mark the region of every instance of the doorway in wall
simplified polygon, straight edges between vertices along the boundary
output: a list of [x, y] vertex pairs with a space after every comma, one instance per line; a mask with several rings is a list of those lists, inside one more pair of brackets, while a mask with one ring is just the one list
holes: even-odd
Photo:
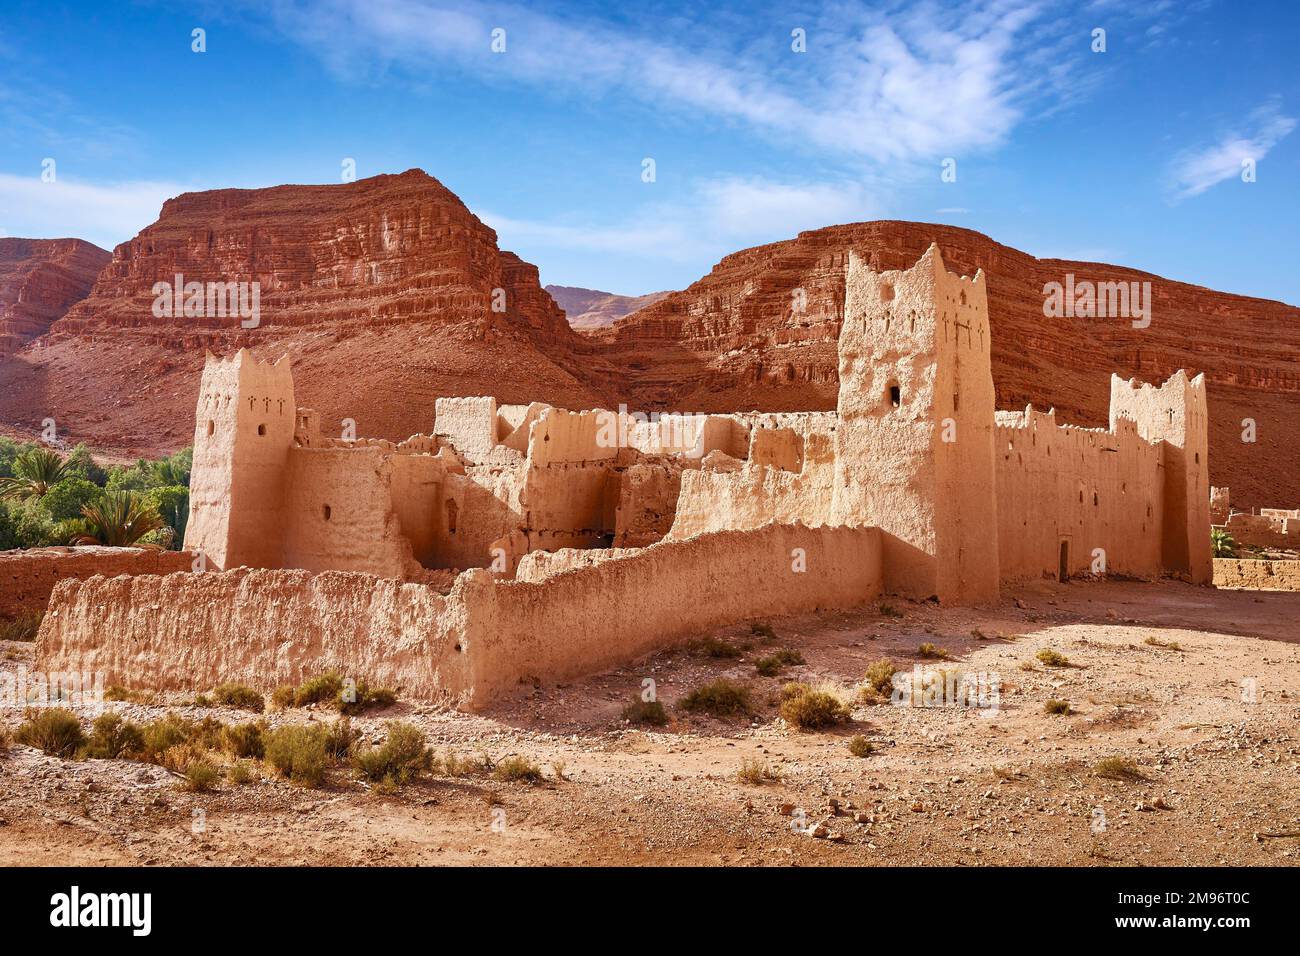
[[1062, 583], [1067, 582], [1069, 577], [1069, 543], [1068, 539], [1061, 539], [1059, 547], [1058, 581]]

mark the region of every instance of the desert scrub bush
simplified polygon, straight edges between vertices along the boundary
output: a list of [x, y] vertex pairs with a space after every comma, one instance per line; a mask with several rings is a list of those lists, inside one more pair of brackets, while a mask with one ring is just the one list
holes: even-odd
[[271, 701], [272, 705], [280, 709], [288, 708], [293, 706], [296, 688], [290, 685], [281, 685], [274, 690], [271, 696]]
[[751, 710], [750, 689], [722, 677], [694, 689], [682, 699], [681, 707], [690, 712], [706, 713], [716, 717], [727, 717], [750, 714]]
[[120, 715], [112, 712], [104, 712], [92, 723], [92, 731], [85, 744], [84, 753], [86, 757], [98, 759], [116, 759], [141, 754], [144, 750], [144, 739], [141, 727], [133, 722], [124, 720]]
[[258, 776], [250, 762], [241, 760], [231, 765], [227, 772], [227, 779], [233, 784], [240, 786], [249, 785], [257, 780]]
[[265, 725], [256, 721], [239, 724], [223, 725], [219, 735], [219, 742], [221, 750], [237, 758], [246, 758], [261, 759], [265, 753], [264, 737]]
[[470, 758], [463, 758], [449, 751], [443, 758], [441, 768], [444, 775], [451, 777], [461, 777], [469, 775], [479, 768], [480, 764]]
[[740, 782], [755, 785], [760, 785], [773, 782], [778, 782], [784, 778], [780, 771], [761, 761], [747, 758], [743, 760], [740, 768], [737, 772], [737, 778]]
[[213, 706], [213, 702], [211, 698], [203, 694], [199, 694], [193, 699], [192, 706], [204, 708], [209, 708]]
[[887, 603], [880, 603], [879, 608], [880, 616], [892, 618], [900, 618], [903, 616], [902, 612], [892, 605]]
[[923, 658], [930, 659], [948, 659], [949, 653], [946, 649], [937, 647], [933, 643], [925, 642], [918, 646], [918, 655]]
[[153, 702], [154, 692], [126, 688], [119, 685], [112, 685], [105, 689], [103, 696], [106, 701], [127, 702], [148, 704]]
[[342, 760], [348, 757], [352, 750], [354, 745], [362, 736], [361, 731], [352, 729], [350, 717], [344, 715], [328, 727], [325, 740], [326, 750], [331, 757], [337, 760]]
[[1167, 642], [1149, 635], [1144, 642], [1147, 645], [1159, 648], [1177, 651], [1182, 651], [1181, 645], [1178, 642], [1172, 641]]
[[4, 753], [10, 749], [13, 743], [13, 733], [6, 727], [0, 726], [0, 753]]
[[1045, 703], [1044, 710], [1047, 714], [1056, 715], [1069, 715], [1071, 712], [1071, 706], [1068, 701], [1056, 699], [1050, 699]]
[[265, 706], [262, 695], [250, 687], [238, 683], [228, 682], [220, 685], [213, 689], [212, 698], [219, 704], [238, 708], [258, 713], [263, 713]]
[[688, 644], [688, 648], [694, 653], [716, 659], [735, 659], [742, 656], [742, 650], [736, 646], [726, 641], [713, 636], [708, 636], [693, 641]]
[[667, 713], [659, 700], [647, 701], [641, 700], [639, 697], [624, 707], [621, 715], [623, 719], [635, 724], [662, 726], [668, 723]]
[[1099, 777], [1120, 780], [1137, 780], [1146, 778], [1134, 760], [1129, 758], [1119, 757], [1110, 757], [1099, 761], [1094, 767], [1094, 773]]
[[[350, 693], [347, 685], [340, 691], [336, 703], [340, 713], [347, 715], [361, 713], [367, 710], [387, 708], [397, 702], [396, 692], [384, 687], [372, 687], [365, 681], [358, 681]], [[350, 696], [351, 700], [346, 699]]]
[[305, 681], [295, 689], [292, 704], [296, 707], [302, 707], [307, 705], [336, 699], [343, 686], [342, 678], [335, 672], [331, 671]]
[[160, 754], [156, 762], [167, 769], [177, 773], [184, 774], [193, 763], [207, 761], [207, 750], [193, 743], [186, 742], [171, 746]]
[[296, 783], [310, 787], [318, 787], [323, 780], [329, 761], [329, 756], [326, 749], [326, 730], [319, 726], [289, 725], [269, 731], [264, 736], [264, 749], [265, 759], [278, 773]]
[[1070, 663], [1067, 657], [1052, 649], [1042, 649], [1035, 655], [1037, 660], [1046, 666], [1053, 667], [1067, 667]]
[[791, 649], [782, 649], [759, 659], [754, 663], [757, 673], [762, 676], [776, 676], [784, 667], [801, 665], [807, 662], [798, 651]]
[[415, 727], [409, 724], [393, 721], [388, 724], [387, 738], [383, 744], [377, 747], [360, 748], [354, 751], [352, 757], [353, 766], [362, 777], [375, 782], [383, 782], [389, 787], [394, 788], [433, 771], [436, 762], [433, 753], [427, 746], [422, 733]]
[[526, 782], [532, 784], [542, 783], [544, 777], [540, 767], [523, 756], [512, 755], [505, 758], [497, 763], [493, 771], [494, 779], [506, 782]]
[[875, 745], [865, 737], [861, 735], [856, 735], [849, 740], [848, 749], [853, 756], [861, 758], [871, 755], [875, 749]]
[[804, 685], [803, 691], [785, 696], [779, 707], [780, 716], [791, 726], [801, 730], [815, 729], [831, 725], [848, 719], [849, 715], [848, 710], [838, 698], [825, 691], [808, 688]]
[[185, 743], [188, 739], [194, 724], [175, 713], [169, 712], [162, 717], [147, 723], [142, 727], [143, 745], [142, 752], [145, 759], [151, 762], [159, 762], [162, 754], [172, 747]]
[[184, 778], [182, 786], [186, 790], [193, 792], [206, 792], [214, 789], [220, 774], [216, 767], [205, 759], [197, 759], [190, 762], [183, 772]]
[[14, 735], [16, 742], [41, 749], [46, 755], [71, 759], [85, 743], [85, 737], [78, 718], [72, 711], [62, 708], [28, 709], [25, 713], [25, 722], [19, 726]]
[[776, 633], [770, 624], [762, 622], [755, 622], [750, 625], [751, 634], [765, 640], [775, 640], [777, 637]]
[[34, 641], [44, 615], [44, 611], [34, 610], [21, 612], [13, 618], [0, 620], [0, 640], [23, 642]]
[[867, 686], [880, 695], [888, 695], [892, 693], [894, 675], [897, 670], [893, 662], [887, 659], [881, 659], [870, 665], [866, 670], [865, 679]]

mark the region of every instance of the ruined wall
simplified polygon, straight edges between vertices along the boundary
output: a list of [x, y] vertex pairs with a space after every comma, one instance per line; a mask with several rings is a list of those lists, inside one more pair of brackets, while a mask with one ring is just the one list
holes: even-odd
[[244, 348], [226, 360], [207, 354], [196, 411], [190, 491], [190, 511], [185, 540], [186, 550], [202, 550], [210, 566], [224, 570], [238, 566], [279, 567], [282, 559], [282, 493], [284, 472], [298, 422], [290, 364], [286, 356], [273, 365], [256, 359]]
[[190, 570], [194, 555], [190, 553], [136, 548], [88, 547], [54, 547], [0, 552], [0, 619], [15, 617], [24, 612], [45, 610], [52, 590], [61, 581], [67, 579], [79, 580], [95, 575], [114, 577], [120, 575], [153, 575]]
[[618, 486], [618, 499], [615, 513], [613, 546], [617, 548], [646, 546], [664, 538], [672, 528], [681, 488], [682, 469], [673, 463], [662, 462], [639, 462], [631, 465], [622, 472]]
[[1214, 585], [1219, 588], [1288, 591], [1300, 591], [1300, 561], [1274, 561], [1213, 558]]
[[1213, 525], [1224, 525], [1231, 514], [1230, 497], [1230, 489], [1226, 487], [1210, 487], [1210, 520]]
[[1224, 526], [1235, 542], [1239, 545], [1255, 547], [1281, 549], [1300, 549], [1300, 518], [1278, 517], [1263, 514], [1255, 515], [1244, 513], [1236, 513], [1229, 517]]
[[485, 461], [498, 440], [498, 415], [495, 397], [454, 397], [436, 399], [435, 408], [434, 434], [451, 442], [468, 463], [477, 463]]
[[1120, 417], [1135, 421], [1140, 435], [1149, 442], [1164, 441], [1164, 514], [1162, 534], [1162, 562], [1167, 572], [1180, 575], [1194, 583], [1210, 583], [1213, 575], [1210, 536], [1208, 460], [1208, 415], [1204, 373], [1190, 380], [1185, 370], [1179, 369], [1160, 387], [1112, 376], [1111, 385], [1110, 425], [1113, 432]]
[[[770, 525], [755, 532], [726, 532], [624, 552], [535, 582], [497, 582], [483, 569], [463, 573], [445, 598], [431, 587], [346, 572], [248, 570], [62, 582], [55, 590], [36, 644], [37, 665], [43, 670], [103, 671], [106, 684], [145, 688], [200, 689], [233, 679], [265, 691], [332, 669], [399, 688], [408, 697], [448, 696], [476, 708], [532, 679], [558, 680], [626, 661], [707, 630], [754, 617], [857, 606], [879, 595], [881, 572], [877, 530]], [[804, 549], [806, 572], [792, 571], [792, 551]]]
[[1003, 582], [1059, 576], [1063, 556], [1066, 575], [1090, 572], [1096, 548], [1104, 550], [1106, 572], [1140, 577], [1160, 576], [1164, 479], [1160, 447], [1142, 440], [1133, 421], [1119, 419], [1116, 432], [1057, 425], [1054, 412], [1043, 413], [1028, 407], [1024, 413], [998, 412], [996, 430], [999, 557]]

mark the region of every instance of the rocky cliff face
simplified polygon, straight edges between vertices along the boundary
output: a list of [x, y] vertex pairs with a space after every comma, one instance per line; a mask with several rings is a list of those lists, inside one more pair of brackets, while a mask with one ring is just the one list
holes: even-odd
[[[724, 258], [702, 279], [592, 336], [626, 372], [629, 392], [643, 408], [688, 411], [834, 409], [838, 387], [836, 344], [842, 314], [845, 258], [852, 248], [883, 269], [909, 268], [932, 242], [938, 242], [948, 269], [970, 275], [982, 267], [988, 276], [994, 378], [999, 408], [1056, 407], [1065, 422], [1100, 427], [1107, 423], [1111, 371], [1157, 383], [1179, 368], [1207, 374], [1211, 415], [1211, 479], [1215, 485], [1229, 485], [1241, 507], [1300, 501], [1300, 328], [1300, 310], [1277, 302], [1226, 294], [1112, 265], [1037, 259], [973, 231], [938, 225], [884, 221], [838, 226], [802, 233], [795, 239], [745, 250]], [[1079, 281], [1151, 281], [1153, 319], [1147, 329], [1135, 329], [1129, 319], [1045, 318], [1043, 284], [1063, 282], [1069, 272]], [[1243, 418], [1256, 421], [1258, 441], [1242, 442]]]
[[626, 296], [583, 288], [554, 285], [548, 285], [544, 288], [565, 312], [570, 326], [576, 329], [585, 330], [604, 328], [612, 325], [627, 314], [646, 307], [670, 294], [666, 292], [657, 292], [639, 296]]
[[0, 355], [12, 353], [29, 341], [45, 333], [53, 322], [63, 316], [71, 306], [88, 295], [98, 273], [112, 258], [108, 252], [80, 239], [40, 239], [0, 238]]
[[[327, 432], [351, 417], [359, 434], [398, 439], [433, 429], [433, 402], [438, 395], [493, 394], [505, 403], [538, 399], [573, 407], [600, 405], [611, 376], [539, 283], [537, 268], [498, 248], [496, 235], [435, 178], [416, 170], [338, 185], [186, 193], [166, 203], [157, 221], [117, 249], [88, 296], [50, 329], [50, 335], [0, 370], [0, 421], [31, 425], [52, 414], [69, 435], [130, 453], [187, 444], [191, 439], [193, 410], [205, 351], [230, 352], [244, 345], [273, 358], [288, 352], [294, 360], [299, 403], [319, 410]], [[245, 329], [239, 315], [155, 315], [156, 283], [175, 284], [177, 275], [192, 283], [258, 283], [260, 325]]]

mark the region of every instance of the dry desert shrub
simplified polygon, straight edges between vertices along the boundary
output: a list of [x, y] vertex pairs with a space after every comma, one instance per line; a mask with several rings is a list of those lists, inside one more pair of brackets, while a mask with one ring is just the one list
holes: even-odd
[[220, 746], [223, 751], [237, 758], [245, 758], [262, 759], [265, 753], [264, 732], [267, 726], [262, 723], [247, 722], [249, 723], [225, 725], [220, 732]]
[[848, 747], [849, 751], [853, 756], [862, 758], [870, 755], [874, 752], [875, 748], [874, 744], [865, 737], [861, 735], [855, 735], [849, 742]]
[[759, 760], [744, 759], [740, 768], [737, 773], [737, 778], [740, 782], [755, 785], [762, 785], [767, 783], [778, 782], [783, 779], [782, 772]]
[[642, 700], [638, 697], [624, 708], [622, 712], [622, 718], [633, 724], [660, 726], [667, 724], [668, 718], [665, 709], [659, 700], [647, 701]]
[[257, 713], [263, 713], [265, 704], [262, 695], [250, 687], [245, 685], [232, 682], [226, 682], [213, 689], [212, 697], [218, 704], [235, 707]]
[[867, 686], [878, 695], [887, 696], [892, 693], [894, 674], [898, 671], [893, 662], [887, 659], [880, 659], [866, 669], [865, 678]]
[[1071, 712], [1071, 707], [1068, 701], [1056, 699], [1049, 699], [1045, 704], [1044, 709], [1047, 714], [1056, 715], [1069, 715]]
[[741, 657], [743, 652], [740, 648], [722, 639], [712, 636], [707, 636], [690, 642], [687, 646], [692, 653], [716, 659], [736, 659]]
[[249, 761], [237, 761], [228, 769], [227, 776], [232, 784], [241, 786], [251, 784], [259, 778]]
[[38, 748], [48, 755], [67, 759], [74, 757], [85, 742], [85, 737], [78, 718], [72, 711], [62, 708], [30, 709], [24, 715], [26, 719], [15, 732], [14, 738], [18, 743]]
[[280, 709], [285, 709], [293, 706], [294, 699], [296, 692], [296, 688], [290, 685], [281, 685], [274, 690], [271, 696], [272, 705]]
[[293, 706], [302, 707], [315, 703], [323, 702], [336, 698], [343, 686], [342, 678], [335, 672], [332, 671], [307, 680], [294, 690]]
[[377, 747], [367, 747], [355, 750], [352, 756], [353, 767], [363, 777], [373, 782], [382, 783], [389, 789], [393, 789], [434, 771], [436, 762], [433, 752], [428, 748], [420, 731], [410, 724], [393, 721], [389, 723], [387, 737], [384, 743]]
[[747, 715], [752, 712], [749, 688], [724, 678], [720, 678], [696, 688], [684, 697], [681, 703], [682, 708], [690, 712], [703, 713], [722, 718]]
[[105, 689], [103, 697], [108, 701], [127, 702], [145, 704], [153, 703], [155, 696], [155, 692], [127, 688], [117, 685], [112, 685]]
[[340, 713], [347, 715], [359, 713], [373, 709], [382, 709], [393, 705], [397, 699], [396, 693], [389, 688], [381, 687], [371, 687], [365, 680], [357, 682], [352, 700], [346, 700], [347, 689], [341, 690], [336, 702]]
[[341, 760], [349, 756], [354, 746], [361, 736], [361, 731], [352, 729], [350, 717], [343, 715], [326, 730], [325, 744], [327, 752], [332, 758]]
[[1069, 659], [1064, 655], [1052, 649], [1042, 649], [1035, 655], [1037, 659], [1046, 666], [1053, 667], [1068, 667], [1070, 664]]
[[777, 637], [776, 633], [770, 624], [761, 622], [755, 622], [750, 625], [751, 634], [764, 640], [775, 640]]
[[319, 726], [289, 725], [271, 731], [264, 736], [265, 759], [278, 773], [294, 782], [314, 788], [322, 783], [330, 758], [326, 748], [326, 730]]
[[0, 620], [0, 640], [20, 642], [27, 642], [34, 641], [44, 615], [43, 611], [23, 611], [13, 618]]
[[206, 792], [214, 789], [220, 775], [216, 767], [205, 759], [196, 759], [188, 764], [184, 771], [183, 789], [193, 792]]
[[801, 730], [817, 729], [835, 724], [849, 719], [849, 711], [837, 696], [823, 689], [814, 689], [802, 684], [791, 684], [783, 690], [783, 699], [779, 708], [780, 716], [791, 726]]
[[1129, 781], [1145, 779], [1144, 775], [1134, 760], [1122, 757], [1110, 757], [1099, 761], [1094, 768], [1094, 773], [1099, 777], [1118, 780]]
[[85, 756], [96, 759], [115, 759], [132, 757], [141, 754], [144, 750], [144, 738], [142, 728], [133, 722], [124, 720], [119, 714], [107, 712], [100, 715], [92, 724], [92, 731], [84, 747]]
[[787, 666], [798, 666], [807, 662], [798, 651], [791, 649], [781, 649], [770, 655], [758, 659], [754, 664], [758, 675], [767, 677], [776, 676]]
[[879, 612], [882, 617], [899, 618], [903, 617], [903, 613], [891, 604], [885, 603], [879, 604]]
[[950, 655], [946, 648], [937, 648], [933, 643], [925, 642], [918, 646], [918, 655], [923, 658], [930, 659], [948, 659]]
[[505, 758], [496, 764], [493, 774], [494, 779], [507, 782], [526, 782], [532, 784], [537, 784], [542, 782], [544, 778], [540, 767], [521, 756], [513, 755]]
[[1172, 641], [1168, 642], [1159, 639], [1149, 635], [1143, 642], [1147, 645], [1163, 649], [1178, 651], [1182, 651], [1181, 645], [1177, 642]]

